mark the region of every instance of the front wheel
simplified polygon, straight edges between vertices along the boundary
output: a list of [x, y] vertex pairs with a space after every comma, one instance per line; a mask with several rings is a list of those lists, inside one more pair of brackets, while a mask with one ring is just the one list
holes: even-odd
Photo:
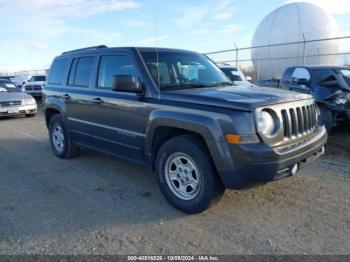
[[199, 213], [207, 209], [214, 200], [220, 199], [224, 192], [224, 187], [219, 179], [211, 159], [207, 150], [196, 137], [186, 135], [173, 138], [166, 142], [161, 148], [157, 156], [156, 165], [157, 178], [161, 191], [170, 204], [176, 208], [186, 213], [192, 214]]

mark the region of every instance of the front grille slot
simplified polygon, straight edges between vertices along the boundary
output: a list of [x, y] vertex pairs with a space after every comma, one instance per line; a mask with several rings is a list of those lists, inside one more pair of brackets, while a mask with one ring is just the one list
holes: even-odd
[[281, 109], [281, 114], [285, 140], [291, 140], [305, 136], [315, 130], [316, 124], [316, 105], [313, 103], [308, 105], [297, 106], [285, 109]]
[[290, 115], [292, 136], [297, 136], [298, 134], [298, 124], [296, 118], [294, 109], [293, 108], [289, 110]]
[[19, 106], [23, 103], [20, 101], [7, 101], [5, 102], [0, 102], [0, 106], [3, 107]]

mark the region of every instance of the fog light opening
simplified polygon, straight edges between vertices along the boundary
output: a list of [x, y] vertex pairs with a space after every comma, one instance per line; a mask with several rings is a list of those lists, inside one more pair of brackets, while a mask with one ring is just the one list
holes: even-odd
[[299, 168], [299, 164], [297, 162], [292, 168], [290, 172], [292, 176], [296, 175], [297, 171], [298, 173]]

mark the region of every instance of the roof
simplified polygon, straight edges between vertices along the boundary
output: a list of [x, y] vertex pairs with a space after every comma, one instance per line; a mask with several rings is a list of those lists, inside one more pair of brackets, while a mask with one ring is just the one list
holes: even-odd
[[288, 67], [289, 68], [299, 67], [311, 69], [323, 69], [328, 68], [341, 70], [342, 69], [350, 69], [350, 67], [343, 66], [327, 65], [297, 65]]
[[142, 52], [157, 52], [155, 51], [162, 52], [187, 52], [191, 53], [195, 51], [193, 51], [177, 49], [169, 48], [146, 47], [108, 47], [104, 45], [98, 45], [100, 46], [95, 46], [78, 49], [73, 50], [64, 52], [61, 54], [64, 55], [86, 53], [93, 53], [101, 51], [108, 51], [113, 52], [124, 51], [128, 50], [129, 51], [134, 51], [136, 50]]

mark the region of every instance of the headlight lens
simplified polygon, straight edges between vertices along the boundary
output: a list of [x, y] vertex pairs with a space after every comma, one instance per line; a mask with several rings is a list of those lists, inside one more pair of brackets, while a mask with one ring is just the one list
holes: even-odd
[[257, 113], [257, 127], [259, 132], [266, 136], [271, 136], [274, 134], [276, 126], [275, 127], [275, 122], [274, 118], [272, 114], [265, 110], [263, 110]]
[[29, 105], [36, 104], [36, 102], [34, 98], [27, 98], [29, 99], [24, 99], [22, 102], [23, 105]]

